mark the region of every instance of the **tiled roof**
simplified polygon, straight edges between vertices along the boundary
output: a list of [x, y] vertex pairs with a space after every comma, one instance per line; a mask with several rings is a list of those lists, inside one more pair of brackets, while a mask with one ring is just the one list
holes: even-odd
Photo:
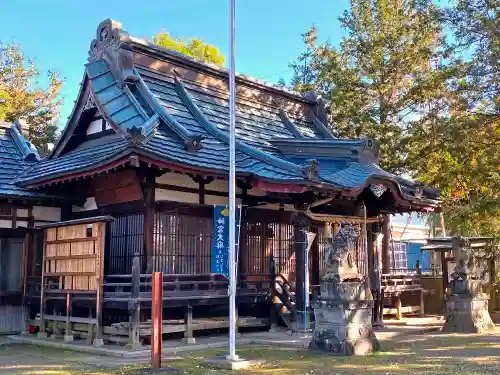
[[17, 176], [34, 165], [38, 160], [38, 154], [31, 144], [22, 137], [16, 124], [12, 124], [0, 121], [0, 198], [48, 198], [47, 194], [42, 194], [23, 189], [14, 183]]
[[[116, 23], [107, 20], [98, 27], [98, 35], [108, 35], [113, 39], [94, 41], [83, 87], [89, 87], [99, 111], [117, 134], [86, 142], [76, 148], [65, 150], [62, 144], [59, 151], [21, 175], [18, 182], [26, 186], [89, 170], [132, 154], [143, 155], [153, 159], [196, 170], [227, 174], [229, 110], [226, 73], [135, 40], [116, 28]], [[272, 182], [324, 186], [337, 190], [359, 190], [374, 180], [395, 184], [405, 199], [418, 200], [417, 185], [386, 172], [378, 166], [378, 148], [373, 140], [336, 140], [320, 120], [320, 103], [240, 77], [237, 84], [238, 92], [236, 103], [236, 167], [238, 175], [247, 175]], [[422, 203], [437, 202], [440, 192], [424, 188]], [[68, 139], [74, 129], [68, 126], [61, 139]], [[101, 33], [105, 27], [112, 28], [111, 33]]]
[[48, 177], [55, 178], [69, 174], [75, 173], [109, 163], [120, 156], [128, 152], [128, 147], [129, 143], [117, 134], [110, 136], [83, 143], [76, 148], [56, 159], [47, 159], [35, 164], [29, 169], [18, 176], [17, 180], [31, 180], [35, 181], [42, 180]]

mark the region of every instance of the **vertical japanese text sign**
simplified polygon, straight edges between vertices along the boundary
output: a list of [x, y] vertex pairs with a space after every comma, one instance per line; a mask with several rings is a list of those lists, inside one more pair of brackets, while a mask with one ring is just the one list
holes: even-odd
[[[214, 223], [212, 247], [212, 273], [222, 274], [229, 278], [229, 208], [224, 204], [223, 206], [214, 206]], [[239, 239], [240, 213], [241, 207], [239, 206], [236, 212], [236, 250], [238, 255]]]

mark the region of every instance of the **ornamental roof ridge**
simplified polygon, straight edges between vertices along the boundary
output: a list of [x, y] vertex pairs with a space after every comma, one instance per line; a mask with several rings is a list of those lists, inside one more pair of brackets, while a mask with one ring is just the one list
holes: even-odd
[[[164, 56], [177, 58], [206, 70], [210, 70], [222, 75], [228, 75], [229, 70], [214, 64], [200, 61], [192, 57], [164, 47], [156, 45], [146, 40], [131, 36], [127, 31], [123, 30], [121, 23], [108, 18], [99, 24], [96, 31], [96, 37], [92, 40], [89, 51], [89, 62], [95, 61], [101, 58], [107, 49], [116, 50], [122, 48], [126, 44], [138, 46], [157, 53]], [[280, 87], [273, 83], [244, 74], [236, 72], [236, 78], [245, 82], [286, 95], [305, 102], [318, 104], [320, 99], [317, 95], [304, 94], [284, 87]]]

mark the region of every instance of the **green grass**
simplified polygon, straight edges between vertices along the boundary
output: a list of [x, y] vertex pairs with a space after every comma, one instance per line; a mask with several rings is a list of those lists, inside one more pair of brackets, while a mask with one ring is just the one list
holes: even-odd
[[[262, 358], [268, 361], [263, 366], [244, 371], [232, 373], [249, 375], [268, 374], [286, 375], [305, 374], [324, 375], [396, 374], [423, 375], [454, 374], [469, 375], [500, 374], [500, 336], [486, 335], [430, 335], [401, 338], [383, 343], [381, 352], [366, 357], [335, 357], [316, 355], [304, 350], [294, 350], [272, 347], [250, 347], [239, 349], [237, 354], [246, 359]], [[109, 357], [98, 357], [61, 351], [45, 348], [16, 345], [7, 350], [0, 347], [0, 374], [81, 375], [111, 375], [126, 374], [138, 366], [111, 366], [116, 359]], [[163, 359], [164, 367], [182, 368], [187, 375], [230, 374], [232, 372], [217, 369], [204, 365], [202, 360], [225, 354], [223, 349], [183, 354], [173, 359]], [[16, 362], [7, 368], [5, 365], [10, 357]], [[89, 357], [94, 360], [89, 363]]]

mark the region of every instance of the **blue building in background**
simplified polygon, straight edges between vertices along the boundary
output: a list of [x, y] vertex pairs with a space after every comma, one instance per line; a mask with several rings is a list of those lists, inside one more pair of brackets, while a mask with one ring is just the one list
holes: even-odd
[[422, 253], [421, 248], [425, 243], [430, 233], [429, 228], [426, 224], [424, 219], [415, 215], [393, 215], [391, 221], [391, 239], [390, 256], [391, 268], [394, 272], [415, 271], [417, 262], [420, 261], [420, 267], [422, 272], [432, 272], [433, 268], [433, 263], [432, 254], [426, 251]]

